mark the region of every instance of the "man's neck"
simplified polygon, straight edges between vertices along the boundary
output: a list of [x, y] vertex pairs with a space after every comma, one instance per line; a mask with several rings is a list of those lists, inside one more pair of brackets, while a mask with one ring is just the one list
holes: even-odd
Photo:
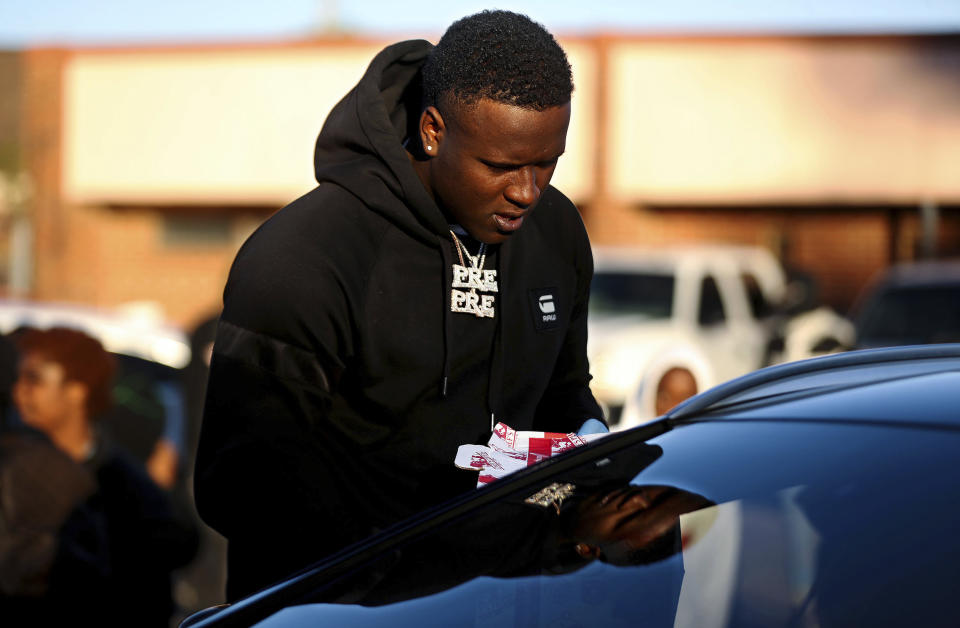
[[91, 424], [83, 415], [64, 422], [59, 428], [48, 433], [51, 440], [56, 446], [77, 462], [85, 462], [90, 456], [93, 450], [94, 434]]
[[430, 181], [430, 173], [427, 159], [423, 158], [419, 158], [407, 147], [406, 153], [415, 172], [429, 195], [436, 201]]

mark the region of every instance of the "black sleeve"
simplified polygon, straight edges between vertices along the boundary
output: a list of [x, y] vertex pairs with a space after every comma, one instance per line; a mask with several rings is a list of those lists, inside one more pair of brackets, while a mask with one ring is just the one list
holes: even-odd
[[[336, 473], [318, 445], [319, 430], [330, 408], [330, 392], [325, 369], [303, 351], [221, 319], [212, 361], [197, 460], [195, 488], [198, 511], [205, 521], [229, 539], [249, 535], [307, 534], [328, 509], [331, 492], [327, 484]], [[308, 373], [316, 377], [315, 381], [305, 381]]]
[[332, 393], [351, 349], [351, 319], [342, 280], [323, 260], [301, 259], [303, 248], [292, 246], [282, 237], [252, 238], [237, 257], [225, 293], [225, 307], [218, 326], [210, 372], [196, 464], [195, 497], [198, 512], [207, 523], [230, 541], [231, 560], [238, 551], [257, 551], [261, 557], [246, 561], [264, 563], [262, 572], [284, 575], [355, 539], [343, 535], [366, 535], [351, 523], [351, 511], [340, 502], [342, 487], [351, 480], [337, 461], [337, 447], [327, 427]]

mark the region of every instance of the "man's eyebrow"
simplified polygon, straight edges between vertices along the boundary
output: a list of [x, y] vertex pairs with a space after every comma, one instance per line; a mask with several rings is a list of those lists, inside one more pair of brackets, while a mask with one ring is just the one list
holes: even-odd
[[[519, 162], [503, 161], [492, 159], [480, 158], [479, 160], [486, 165], [499, 168], [516, 168], [528, 165], [526, 162]], [[551, 163], [558, 160], [566, 151], [561, 151], [561, 152], [550, 158], [538, 161], [532, 163], [535, 165], [546, 163]]]
[[479, 160], [486, 165], [494, 167], [503, 168], [512, 168], [521, 166], [522, 164], [518, 162], [510, 162], [484, 158], [479, 158]]

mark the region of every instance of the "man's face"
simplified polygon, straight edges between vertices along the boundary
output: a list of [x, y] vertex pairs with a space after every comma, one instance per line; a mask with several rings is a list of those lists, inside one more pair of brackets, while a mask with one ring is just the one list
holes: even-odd
[[684, 368], [676, 367], [668, 370], [663, 376], [659, 382], [656, 395], [655, 410], [657, 416], [664, 414], [677, 405], [697, 393], [697, 384], [691, 372]]
[[14, 385], [13, 392], [14, 401], [25, 424], [42, 431], [49, 432], [61, 426], [69, 417], [76, 401], [77, 391], [73, 390], [77, 384], [65, 381], [64, 369], [60, 364], [48, 360], [36, 353], [28, 353], [21, 360], [17, 379]]
[[520, 228], [528, 212], [534, 208], [552, 176], [558, 159], [565, 149], [565, 142], [570, 116], [570, 103], [540, 111], [526, 109], [482, 98], [476, 105], [451, 106], [449, 111], [438, 114], [442, 120], [424, 133], [424, 145], [428, 147], [429, 189], [449, 220], [459, 224], [473, 237], [488, 244], [502, 243]]

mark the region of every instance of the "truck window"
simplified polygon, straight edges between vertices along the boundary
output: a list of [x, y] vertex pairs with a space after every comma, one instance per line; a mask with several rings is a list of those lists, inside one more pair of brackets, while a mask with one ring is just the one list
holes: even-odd
[[754, 318], [759, 320], [768, 317], [773, 313], [773, 307], [766, 298], [761, 289], [759, 282], [753, 274], [745, 272], [741, 274], [741, 279], [748, 301], [751, 313]]
[[712, 276], [708, 275], [701, 280], [701, 287], [700, 304], [698, 318], [700, 325], [707, 326], [723, 323], [726, 318], [724, 309], [720, 294], [715, 280]]

